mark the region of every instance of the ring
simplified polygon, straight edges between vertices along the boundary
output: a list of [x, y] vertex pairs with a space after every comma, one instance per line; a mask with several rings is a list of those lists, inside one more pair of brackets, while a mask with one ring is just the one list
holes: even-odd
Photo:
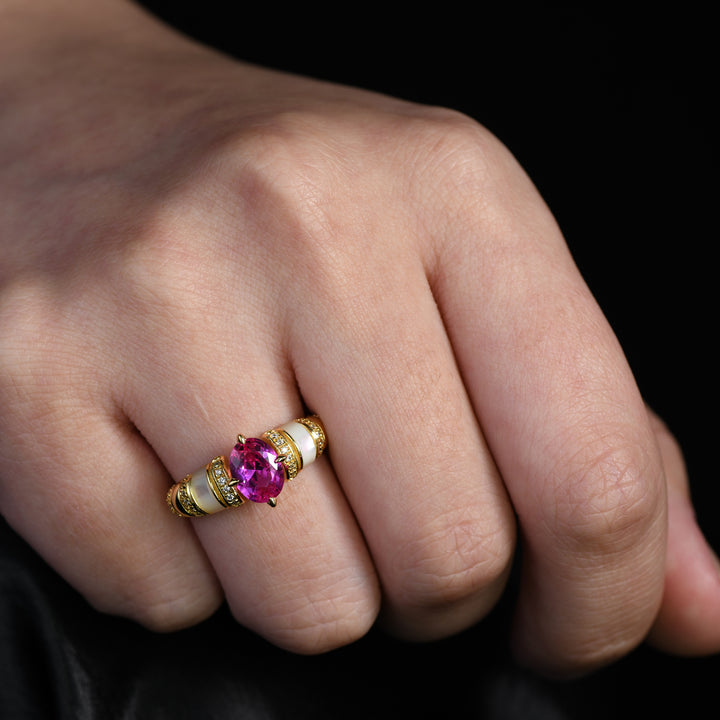
[[214, 458], [202, 468], [185, 476], [182, 481], [173, 485], [167, 493], [167, 502], [172, 512], [181, 517], [199, 517], [215, 513], [227, 508], [238, 507], [249, 501], [276, 506], [276, 499], [287, 481], [294, 479], [303, 468], [316, 460], [327, 448], [327, 439], [324, 427], [319, 417], [313, 416], [300, 418], [263, 433], [259, 438], [247, 438], [238, 434], [236, 443], [228, 457], [220, 456]]

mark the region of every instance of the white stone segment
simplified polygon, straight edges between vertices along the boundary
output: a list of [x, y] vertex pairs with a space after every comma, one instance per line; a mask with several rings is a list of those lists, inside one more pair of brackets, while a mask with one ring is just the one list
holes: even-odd
[[195, 471], [189, 484], [192, 490], [192, 493], [197, 503], [202, 510], [209, 514], [215, 513], [225, 509], [218, 501], [209, 486], [206, 469], [202, 468], [203, 469]]
[[298, 447], [302, 456], [303, 465], [307, 465], [313, 462], [316, 458], [316, 446], [312, 435], [310, 431], [305, 425], [293, 421], [282, 426], [281, 430], [288, 434], [293, 440]]

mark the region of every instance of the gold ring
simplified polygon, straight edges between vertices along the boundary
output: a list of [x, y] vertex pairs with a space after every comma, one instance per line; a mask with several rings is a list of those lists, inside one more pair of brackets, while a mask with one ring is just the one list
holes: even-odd
[[300, 418], [263, 433], [259, 438], [246, 438], [239, 434], [236, 443], [228, 457], [220, 456], [214, 458], [202, 468], [185, 476], [182, 481], [173, 485], [167, 493], [167, 502], [173, 513], [181, 517], [199, 517], [215, 513], [230, 507], [238, 507], [248, 501], [268, 504], [275, 508], [277, 497], [287, 481], [294, 479], [303, 468], [316, 460], [327, 448], [327, 439], [324, 427], [318, 416]]

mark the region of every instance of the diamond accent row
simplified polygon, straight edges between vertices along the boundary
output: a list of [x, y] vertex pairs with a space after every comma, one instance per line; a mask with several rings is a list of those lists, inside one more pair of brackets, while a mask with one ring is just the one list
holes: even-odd
[[176, 507], [174, 503], [174, 499], [176, 495], [178, 485], [175, 485], [169, 489], [166, 497], [166, 501], [172, 513], [177, 516], [181, 517], [185, 517], [185, 515], [179, 511]]
[[235, 490], [231, 484], [231, 478], [226, 466], [225, 459], [222, 455], [213, 459], [207, 466], [208, 479], [216, 497], [222, 504], [228, 507], [238, 507], [243, 504], [244, 500]]
[[297, 458], [297, 452], [291, 445], [284, 434], [276, 430], [271, 430], [263, 434], [266, 440], [267, 439], [275, 449], [279, 456], [284, 456], [285, 460], [283, 464], [287, 479], [290, 480], [296, 477], [300, 469]]
[[308, 428], [312, 436], [316, 446], [318, 456], [320, 456], [324, 451], [327, 445], [327, 441], [324, 429], [320, 424], [311, 418], [306, 417], [295, 420], [299, 423]]
[[177, 498], [180, 505], [187, 514], [193, 516], [204, 516], [206, 514], [196, 503], [189, 490], [188, 486], [192, 476], [189, 474], [179, 486], [177, 492]]

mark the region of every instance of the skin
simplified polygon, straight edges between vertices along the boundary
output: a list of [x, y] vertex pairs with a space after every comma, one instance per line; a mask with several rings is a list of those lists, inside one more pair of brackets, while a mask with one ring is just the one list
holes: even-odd
[[[548, 674], [571, 675], [612, 662], [647, 638], [669, 652], [693, 655], [720, 650], [720, 571], [694, 520], [680, 449], [661, 421], [646, 408], [617, 340], [573, 263], [560, 230], [532, 184], [505, 146], [474, 121], [457, 113], [245, 65], [190, 42], [121, 0], [0, 0], [0, 328], [0, 509], [11, 525], [97, 608], [166, 632], [198, 623], [227, 601], [237, 620], [286, 650], [315, 654], [352, 642], [378, 621], [398, 636], [422, 642], [445, 637], [480, 621], [501, 598], [515, 552], [522, 544], [523, 562], [514, 633], [515, 652], [522, 661]], [[169, 485], [231, 447], [238, 432], [250, 437], [308, 411], [319, 413], [327, 427], [331, 450], [282, 492], [276, 510], [256, 505], [189, 522], [170, 515], [164, 499]]]

